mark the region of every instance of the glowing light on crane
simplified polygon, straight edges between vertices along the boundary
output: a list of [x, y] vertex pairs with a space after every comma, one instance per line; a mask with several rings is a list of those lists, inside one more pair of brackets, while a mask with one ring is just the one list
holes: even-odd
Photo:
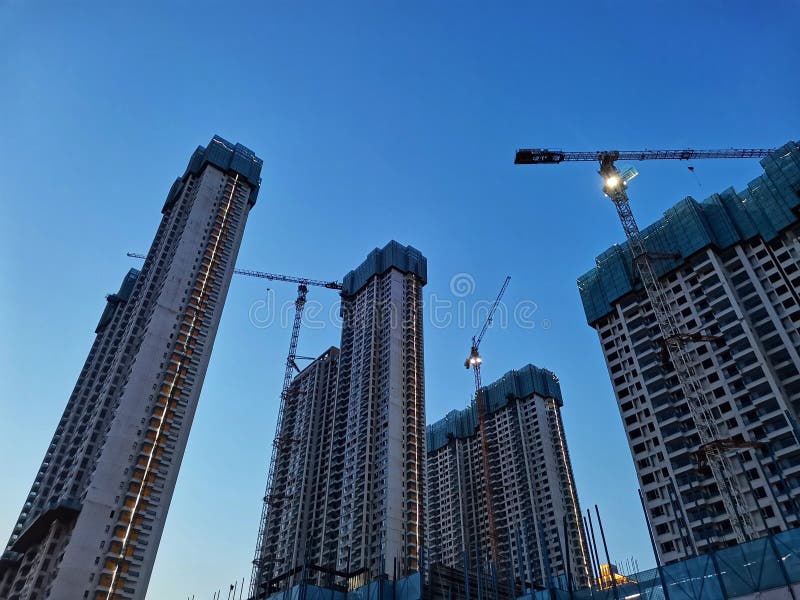
[[670, 299], [656, 274], [653, 263], [656, 257], [647, 248], [631, 209], [626, 190], [627, 182], [639, 173], [634, 169], [627, 169], [622, 175], [615, 165], [616, 160], [639, 160], [662, 159], [686, 160], [704, 158], [759, 158], [768, 156], [773, 150], [767, 149], [693, 150], [564, 152], [544, 149], [517, 150], [514, 164], [555, 164], [565, 161], [600, 161], [600, 174], [604, 180], [604, 191], [614, 204], [627, 239], [632, 257], [662, 336], [665, 354], [674, 369], [700, 442], [698, 452], [705, 455], [721, 498], [725, 515], [729, 520], [737, 542], [742, 543], [755, 538], [758, 534], [739, 482], [726, 452], [731, 446], [727, 439], [722, 437], [708, 397], [695, 371], [696, 356], [687, 349], [687, 342], [692, 341], [693, 334], [680, 331]]
[[480, 437], [488, 516], [490, 544], [492, 555], [492, 560], [497, 568], [500, 570], [498, 543], [493, 497], [493, 491], [491, 483], [486, 422], [486, 410], [480, 371], [482, 359], [479, 353], [479, 347], [484, 335], [493, 321], [493, 316], [510, 281], [510, 276], [507, 276], [495, 300], [479, 333], [473, 337], [470, 354], [463, 365], [468, 369], [473, 368], [476, 393], [476, 403], [478, 415]]

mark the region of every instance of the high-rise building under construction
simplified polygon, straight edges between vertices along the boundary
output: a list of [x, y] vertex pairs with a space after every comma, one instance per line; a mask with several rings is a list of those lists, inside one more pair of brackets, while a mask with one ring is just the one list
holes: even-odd
[[395, 578], [419, 571], [424, 532], [422, 500], [425, 457], [425, 424], [422, 289], [427, 280], [427, 261], [417, 249], [392, 241], [381, 249], [374, 249], [360, 266], [346, 275], [343, 281], [341, 349], [331, 348], [294, 378], [286, 395], [263, 534], [259, 544], [257, 582], [252, 587], [258, 599], [302, 580], [328, 585], [331, 577], [344, 574], [351, 588], [382, 574]]
[[[285, 396], [272, 487], [261, 544], [263, 588], [268, 588], [270, 581], [285, 575], [297, 567], [308, 564], [335, 570], [337, 556], [344, 446], [342, 436], [346, 415], [336, 397], [339, 357], [339, 348], [331, 347], [294, 378]], [[324, 584], [328, 579], [320, 576], [320, 571], [309, 571], [306, 578]]]
[[96, 330], [96, 339], [27, 497], [0, 564], [0, 597], [10, 600], [77, 599], [143, 599], [145, 594], [210, 356], [249, 210], [256, 203], [262, 162], [246, 147], [214, 137], [207, 147], [197, 147], [184, 174], [175, 181], [162, 208], [163, 216], [141, 272], [129, 271], [118, 293], [110, 295]]
[[[515, 581], [518, 589], [531, 589], [535, 586], [548, 587], [558, 578], [563, 582], [569, 575], [575, 588], [588, 586], [590, 574], [588, 548], [560, 411], [563, 404], [560, 386], [553, 372], [528, 365], [521, 369], [511, 371], [482, 391], [487, 413], [485, 433], [488, 445], [492, 496], [498, 540], [499, 565], [497, 577]], [[467, 566], [474, 572], [490, 559], [489, 528], [479, 423], [475, 403], [466, 409], [452, 412], [427, 428], [427, 487], [426, 502], [427, 544], [430, 562], [457, 569]]]
[[[765, 172], [740, 192], [729, 189], [699, 202], [689, 197], [666, 211], [663, 218], [641, 232], [644, 242], [665, 292], [687, 348], [721, 438], [710, 443], [726, 454], [733, 471], [733, 481], [744, 502], [745, 520], [752, 524], [748, 538], [800, 526], [797, 495], [800, 490], [800, 296], [800, 146], [790, 142], [761, 161]], [[737, 535], [706, 457], [690, 408], [683, 394], [651, 306], [637, 278], [628, 244], [614, 246], [597, 258], [596, 267], [577, 280], [587, 320], [598, 333], [641, 486], [648, 517], [662, 561], [670, 562], [736, 543]]]

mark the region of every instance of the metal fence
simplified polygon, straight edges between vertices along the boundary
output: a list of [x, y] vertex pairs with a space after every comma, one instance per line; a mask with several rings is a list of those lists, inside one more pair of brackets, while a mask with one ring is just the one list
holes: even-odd
[[[800, 528], [798, 528], [664, 566], [625, 575], [626, 583], [602, 589], [596, 586], [589, 589], [569, 590], [564, 577], [552, 578], [554, 588], [535, 591], [517, 596], [516, 600], [733, 600], [739, 598], [760, 598], [800, 600]], [[452, 569], [454, 580], [442, 584], [432, 570], [426, 569], [423, 586], [423, 575], [418, 573], [393, 582], [384, 576], [364, 586], [347, 591], [320, 587], [305, 583], [274, 593], [270, 600], [507, 600], [513, 587], [501, 585], [502, 581], [492, 579], [479, 586], [482, 577], [473, 573], [465, 575], [458, 569]], [[461, 574], [463, 581], [456, 581]]]
[[632, 582], [601, 590], [597, 588], [569, 591], [563, 589], [545, 590], [523, 596], [520, 600], [722, 600], [751, 596], [757, 599], [762, 591], [783, 589], [783, 593], [770, 594], [770, 598], [800, 599], [793, 585], [800, 584], [800, 529], [794, 529], [704, 555], [626, 576]]
[[330, 588], [322, 587], [306, 583], [301, 583], [277, 592], [270, 596], [270, 600], [420, 600], [422, 596], [421, 575], [417, 573], [395, 581], [390, 580], [384, 577], [353, 590], [347, 591]]

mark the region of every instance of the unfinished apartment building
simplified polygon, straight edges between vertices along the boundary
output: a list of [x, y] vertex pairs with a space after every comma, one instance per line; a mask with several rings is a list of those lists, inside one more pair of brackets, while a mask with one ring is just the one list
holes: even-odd
[[341, 349], [332, 348], [296, 376], [291, 385], [282, 414], [274, 476], [260, 548], [261, 564], [253, 590], [258, 599], [303, 580], [330, 586], [333, 573], [346, 575], [347, 585], [354, 587], [383, 573], [394, 579], [419, 571], [423, 531], [422, 501], [425, 449], [425, 427], [422, 290], [427, 280], [427, 261], [418, 250], [393, 241], [380, 249], [375, 249], [360, 266], [343, 279]]
[[[642, 232], [669, 300], [719, 430], [752, 526], [748, 538], [799, 526], [798, 497], [800, 490], [800, 449], [798, 421], [800, 410], [800, 223], [800, 147], [790, 142], [761, 161], [765, 172], [740, 192], [729, 189], [700, 202], [687, 198], [665, 212], [664, 217]], [[587, 322], [597, 330], [627, 435], [657, 547], [663, 561], [670, 562], [737, 543], [737, 537], [712, 474], [700, 450], [700, 439], [672, 365], [664, 354], [658, 326], [635, 272], [626, 243], [610, 249], [597, 258], [596, 267], [578, 280]]]
[[425, 456], [425, 424], [422, 287], [427, 283], [427, 261], [417, 249], [393, 241], [383, 248], [374, 250], [364, 263], [344, 278], [342, 310], [343, 319], [339, 387], [340, 402], [347, 404], [346, 435], [339, 554], [339, 568], [360, 569], [372, 574], [383, 572], [399, 577], [418, 571], [423, 538], [423, 509], [422, 502]]
[[[559, 382], [551, 371], [528, 365], [510, 372], [483, 390], [487, 413], [486, 432], [488, 444], [491, 484], [500, 558], [499, 577], [514, 580], [520, 589], [551, 585], [557, 579], [571, 577], [576, 588], [588, 586], [590, 574], [588, 548], [560, 411], [563, 404]], [[490, 559], [489, 527], [480, 434], [475, 403], [468, 408], [453, 412], [427, 428], [427, 493], [426, 502], [427, 546], [431, 563], [459, 569], [467, 564], [472, 571]]]
[[[331, 347], [295, 377], [285, 395], [280, 434], [276, 441], [280, 446], [276, 456], [272, 488], [274, 492], [270, 498], [262, 548], [264, 579], [271, 580], [286, 574], [301, 564], [335, 566], [337, 556], [343, 456], [342, 427], [345, 417], [336, 397], [339, 357], [339, 349]], [[322, 584], [327, 580], [316, 570], [307, 577]]]
[[8, 600], [77, 599], [144, 599], [211, 352], [249, 210], [255, 204], [260, 182], [261, 160], [245, 147], [214, 137], [207, 147], [197, 147], [183, 176], [174, 181], [162, 209], [163, 216], [141, 272], [129, 271], [117, 293], [108, 296], [93, 345], [27, 497], [0, 564], [0, 597]]

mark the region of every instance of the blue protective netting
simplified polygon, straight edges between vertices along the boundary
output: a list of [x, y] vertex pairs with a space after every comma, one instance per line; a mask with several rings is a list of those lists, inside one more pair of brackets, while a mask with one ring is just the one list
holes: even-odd
[[[694, 557], [657, 568], [626, 574], [627, 583], [618, 585], [616, 589], [586, 589], [567, 591], [566, 578], [553, 578], [554, 588], [529, 592], [517, 600], [715, 600], [757, 596], [759, 592], [786, 590], [787, 586], [800, 587], [800, 529], [793, 529], [704, 555]], [[423, 596], [422, 576], [417, 573], [397, 581], [382, 579], [348, 592], [345, 600], [418, 600]], [[346, 596], [340, 591], [304, 584], [271, 595], [271, 600], [344, 600]], [[482, 600], [497, 600], [493, 594], [484, 595]], [[467, 599], [479, 600], [477, 589]], [[429, 598], [441, 598], [434, 590], [430, 590]], [[770, 598], [791, 597], [773, 592]]]
[[346, 593], [342, 591], [324, 588], [309, 584], [298, 584], [270, 596], [270, 600], [345, 600], [406, 600], [421, 600], [422, 596], [421, 574], [416, 573], [394, 581], [387, 579], [377, 580]]
[[[662, 566], [660, 575], [657, 568], [626, 575], [633, 582], [618, 586], [616, 590], [580, 590], [572, 593], [573, 600], [595, 599], [636, 598], [640, 600], [714, 600], [754, 595], [763, 591], [786, 589], [789, 585], [796, 586], [800, 581], [800, 529], [793, 529], [704, 555]], [[543, 591], [532, 597], [527, 594], [527, 600], [549, 600], [548, 591]], [[668, 591], [665, 595], [662, 583], [662, 577]]]
[[190, 159], [186, 170], [183, 176], [174, 182], [167, 196], [162, 212], [168, 210], [177, 198], [189, 174], [198, 175], [207, 165], [211, 165], [227, 173], [235, 173], [246, 180], [251, 186], [250, 196], [248, 201], [251, 206], [255, 204], [260, 186], [263, 161], [254, 154], [252, 150], [240, 144], [233, 144], [215, 134], [207, 147], [198, 146]]

